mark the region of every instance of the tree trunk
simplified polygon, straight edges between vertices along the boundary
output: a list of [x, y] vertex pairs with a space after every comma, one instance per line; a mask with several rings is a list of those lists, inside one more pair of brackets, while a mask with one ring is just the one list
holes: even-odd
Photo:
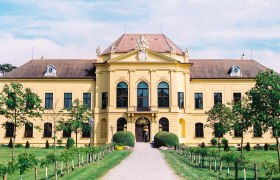
[[15, 112], [15, 119], [14, 128], [13, 141], [12, 155], [12, 165], [14, 161], [14, 153], [15, 149], [16, 135], [16, 126], [17, 122], [16, 117], [16, 109]]
[[68, 175], [69, 173], [69, 166], [67, 161], [66, 163], [66, 169]]
[[7, 180], [7, 174], [6, 174], [4, 175], [3, 176], [3, 180]]
[[258, 180], [257, 169], [257, 164], [255, 162], [254, 167], [254, 180]]
[[55, 161], [55, 180], [59, 179], [58, 178], [57, 173], [58, 175], [58, 163], [59, 162]]
[[222, 175], [222, 159], [220, 159], [220, 166], [219, 175]]
[[235, 161], [235, 180], [238, 180], [238, 161]]
[[219, 157], [220, 155], [220, 147], [221, 149], [220, 144], [221, 144], [220, 141], [220, 137], [218, 137], [218, 147]]
[[80, 168], [80, 154], [78, 154], [78, 168]]
[[63, 160], [61, 163], [61, 171], [60, 176], [63, 176], [64, 175], [63, 170]]
[[34, 171], [35, 169], [35, 180], [39, 179], [38, 178], [37, 171], [37, 167], [35, 167]]
[[77, 139], [78, 141], [77, 135], [78, 133], [76, 129], [75, 133], [76, 137], [76, 148], [77, 146]]
[[241, 142], [241, 156], [243, 153], [243, 143], [244, 137], [242, 133]]
[[277, 148], [278, 160], [278, 167], [280, 171], [280, 155], [279, 142], [278, 136], [276, 136], [276, 144]]
[[46, 167], [45, 170], [45, 174], [46, 180], [48, 180], [48, 167]]

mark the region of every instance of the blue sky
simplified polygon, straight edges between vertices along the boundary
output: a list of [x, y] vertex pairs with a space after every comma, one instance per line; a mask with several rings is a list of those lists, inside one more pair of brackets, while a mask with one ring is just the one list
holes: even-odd
[[43, 54], [45, 58], [95, 58], [95, 48], [100, 45], [102, 51], [125, 32], [125, 24], [127, 33], [161, 33], [161, 23], [163, 33], [184, 50], [186, 48], [190, 48], [190, 58], [230, 58], [239, 59], [244, 52], [248, 60], [251, 58], [251, 48], [253, 59], [280, 72], [280, 4], [278, 0], [194, 0], [152, 0], [99, 0], [95, 1], [85, 0], [24, 0], [0, 0], [0, 63], [8, 62], [17, 65], [21, 65], [32, 58], [32, 47], [34, 58], [40, 58]]

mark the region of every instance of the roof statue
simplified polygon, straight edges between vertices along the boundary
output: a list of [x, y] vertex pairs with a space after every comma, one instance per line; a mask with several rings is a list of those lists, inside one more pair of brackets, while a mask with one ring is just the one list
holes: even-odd
[[100, 49], [99, 45], [96, 49], [96, 53], [98, 57], [99, 56], [101, 51], [100, 50]]
[[136, 47], [140, 49], [147, 48], [149, 48], [149, 44], [146, 38], [142, 35], [136, 40]]
[[168, 47], [170, 48], [170, 52], [172, 53], [176, 53], [176, 52], [174, 44], [172, 44]]
[[115, 53], [116, 52], [116, 48], [115, 44], [112, 44], [111, 48], [110, 46], [110, 51], [111, 53]]
[[189, 57], [189, 49], [187, 47], [185, 50], [185, 56]]

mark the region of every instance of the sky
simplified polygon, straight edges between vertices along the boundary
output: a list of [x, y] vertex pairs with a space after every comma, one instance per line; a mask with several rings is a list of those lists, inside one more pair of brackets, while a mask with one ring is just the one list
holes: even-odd
[[102, 51], [124, 33], [133, 33], [142, 34], [163, 33], [182, 49], [188, 48], [192, 59], [206, 58], [215, 59], [240, 59], [244, 52], [246, 59], [253, 59], [266, 66], [280, 72], [280, 0], [154, 0], [56, 0], [0, 0], [0, 63], [9, 63], [19, 66], [32, 59], [32, 53], [34, 59], [40, 59], [43, 54], [44, 59], [62, 59], [69, 58], [73, 59], [96, 58], [96, 49], [99, 45]]

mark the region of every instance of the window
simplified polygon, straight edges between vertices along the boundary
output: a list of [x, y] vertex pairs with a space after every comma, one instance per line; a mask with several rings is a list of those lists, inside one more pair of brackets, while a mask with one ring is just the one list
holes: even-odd
[[240, 101], [241, 97], [241, 93], [233, 93], [233, 97], [234, 103], [236, 103]]
[[127, 120], [126, 119], [122, 117], [123, 118], [119, 118], [117, 121], [117, 132], [122, 131], [126, 131], [127, 129], [126, 130], [127, 126]]
[[27, 96], [25, 96], [26, 100], [26, 109], [30, 110], [34, 108], [34, 104], [33, 97], [34, 95], [30, 90], [29, 88], [25, 95]]
[[203, 123], [196, 123], [195, 126], [195, 137], [204, 137], [204, 132]]
[[221, 123], [218, 123], [214, 124], [214, 133], [215, 137], [223, 137], [222, 128], [222, 124]]
[[121, 82], [117, 84], [117, 107], [121, 107], [120, 108], [124, 107], [128, 107], [128, 87], [126, 83], [125, 82]]
[[195, 109], [203, 109], [203, 94], [201, 93], [195, 93]]
[[44, 137], [52, 137], [52, 123], [44, 123]]
[[254, 129], [254, 134], [253, 132], [254, 137], [262, 137], [262, 129], [260, 124], [254, 124], [253, 131]]
[[160, 131], [164, 131], [169, 132], [169, 122], [167, 118], [164, 117], [160, 119], [159, 122], [159, 129]]
[[161, 82], [160, 84], [159, 82], [158, 89], [158, 107], [169, 107], [169, 85], [165, 82]]
[[178, 107], [180, 108], [184, 108], [184, 92], [178, 92]]
[[147, 108], [149, 105], [149, 99], [148, 101], [149, 97], [148, 87], [147, 83], [143, 82], [140, 82], [137, 86], [137, 107], [140, 108], [144, 108], [142, 107]]
[[235, 128], [234, 131], [234, 137], [242, 137], [243, 135], [241, 134], [243, 134], [241, 130], [239, 128]]
[[14, 109], [16, 105], [16, 96], [15, 92], [9, 92], [8, 95], [8, 99], [10, 100], [9, 103], [6, 104], [9, 109]]
[[218, 103], [222, 103], [222, 93], [214, 93], [214, 105]]
[[102, 92], [102, 109], [106, 109], [108, 104], [108, 92]]
[[24, 137], [33, 137], [33, 124], [31, 123], [26, 123], [25, 126]]
[[71, 130], [69, 126], [71, 125], [69, 123], [65, 123], [64, 125], [63, 132], [63, 137], [66, 138], [71, 137]]
[[64, 93], [64, 109], [68, 109], [72, 107], [72, 93]]
[[53, 93], [45, 93], [45, 109], [53, 109]]
[[5, 126], [6, 130], [6, 137], [13, 137], [14, 131], [14, 123], [8, 122], [4, 125], [7, 125]]
[[82, 132], [82, 136], [83, 138], [87, 138], [90, 137], [91, 129], [91, 128], [89, 124], [90, 123], [83, 123]]
[[89, 109], [91, 109], [91, 93], [83, 93], [83, 102], [85, 106]]

